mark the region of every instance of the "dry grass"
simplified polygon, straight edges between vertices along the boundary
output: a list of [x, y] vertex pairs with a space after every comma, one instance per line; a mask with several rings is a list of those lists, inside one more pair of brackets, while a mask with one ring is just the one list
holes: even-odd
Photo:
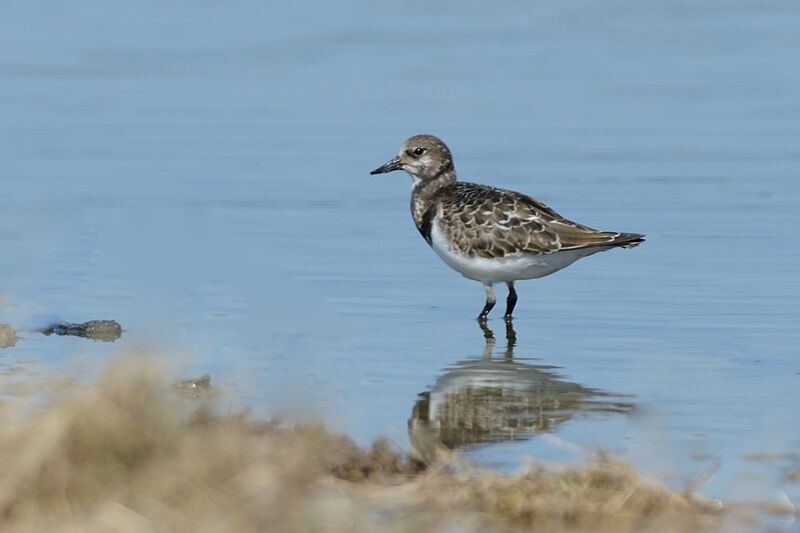
[[791, 468], [784, 476], [786, 480], [793, 483], [800, 482], [800, 464], [797, 464]]
[[719, 525], [723, 513], [714, 505], [681, 496], [639, 476], [627, 466], [601, 459], [587, 468], [554, 469], [542, 466], [511, 476], [481, 471], [451, 460], [426, 467], [378, 442], [368, 449], [357, 448], [348, 438], [330, 433], [320, 426], [288, 426], [254, 420], [246, 415], [219, 415], [213, 413], [213, 401], [188, 400], [154, 365], [116, 361], [95, 386], [64, 391], [46, 407], [23, 416], [8, 405], [0, 414], [0, 529], [7, 531], [145, 532], [150, 531], [190, 531], [194, 532], [307, 531], [527, 530], [550, 531], [704, 531]]
[[0, 349], [5, 348], [14, 347], [18, 339], [15, 331], [10, 325], [6, 324], [0, 324]]

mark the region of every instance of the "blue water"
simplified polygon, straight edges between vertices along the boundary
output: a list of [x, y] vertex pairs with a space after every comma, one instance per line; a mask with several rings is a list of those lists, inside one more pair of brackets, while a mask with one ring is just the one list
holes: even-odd
[[[483, 289], [445, 267], [419, 237], [408, 214], [408, 176], [367, 174], [395, 154], [404, 137], [433, 132], [451, 145], [460, 177], [533, 194], [570, 218], [604, 229], [647, 233], [644, 246], [592, 256], [549, 278], [519, 284], [514, 359], [533, 368], [556, 367], [557, 381], [625, 398], [635, 407], [627, 412], [577, 409], [548, 433], [463, 446], [463, 454], [489, 466], [512, 471], [526, 458], [581, 460], [576, 450], [608, 449], [678, 487], [716, 464], [717, 471], [700, 490], [714, 496], [773, 499], [783, 490], [798, 502], [800, 487], [782, 481], [783, 462], [753, 463], [748, 453], [800, 454], [799, 250], [800, 201], [800, 72], [794, 59], [800, 46], [800, 4], [789, 0], [762, 1], [558, 2], [483, 4], [317, 2], [285, 7], [257, 2], [113, 3], [89, 0], [79, 3], [5, 1], [0, 8], [0, 321], [15, 325], [22, 337], [15, 347], [0, 351], [0, 364], [40, 372], [57, 368], [88, 376], [115, 354], [144, 343], [188, 376], [211, 373], [213, 384], [262, 415], [284, 412], [320, 418], [364, 443], [382, 436], [409, 448], [408, 422], [420, 393], [431, 393], [451, 372], [485, 356], [485, 337], [473, 319], [483, 305]], [[54, 320], [116, 319], [127, 329], [121, 342], [107, 344], [28, 332]], [[506, 348], [499, 310], [490, 324], [498, 341], [489, 354], [502, 361]], [[483, 387], [504, 387], [502, 375]]]

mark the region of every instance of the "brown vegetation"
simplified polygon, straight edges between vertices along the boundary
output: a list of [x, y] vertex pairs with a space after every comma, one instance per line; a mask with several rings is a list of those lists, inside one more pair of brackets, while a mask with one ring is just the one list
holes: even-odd
[[179, 393], [154, 365], [116, 361], [95, 386], [63, 389], [50, 405], [23, 416], [9, 404], [0, 414], [0, 529], [16, 531], [190, 531], [194, 532], [247, 531], [409, 531], [451, 527], [455, 530], [624, 531], [704, 531], [720, 524], [722, 512], [709, 502], [684, 497], [642, 477], [624, 465], [601, 458], [587, 468], [534, 467], [512, 476], [482, 471], [452, 459], [427, 466], [392, 450], [386, 443], [377, 442], [369, 449], [358, 448], [352, 441], [316, 425], [295, 426], [254, 420], [246, 414], [228, 415], [214, 413], [214, 399], [194, 399]]

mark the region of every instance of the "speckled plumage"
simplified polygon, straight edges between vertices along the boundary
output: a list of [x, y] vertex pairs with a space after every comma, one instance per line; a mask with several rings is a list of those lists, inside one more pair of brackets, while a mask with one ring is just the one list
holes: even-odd
[[486, 258], [500, 258], [510, 254], [523, 253], [537, 255], [553, 253], [563, 250], [601, 246], [631, 244], [641, 241], [641, 235], [598, 231], [564, 218], [544, 204], [531, 197], [515, 192], [477, 184], [462, 182], [455, 182], [440, 189], [429, 203], [428, 210], [438, 210], [436, 220], [453, 248], [459, 252]]
[[633, 247], [645, 240], [642, 234], [599, 231], [566, 219], [544, 204], [529, 196], [512, 191], [472, 183], [458, 182], [450, 151], [440, 139], [429, 135], [417, 135], [405, 141], [398, 156], [371, 172], [376, 174], [400, 170], [406, 171], [414, 181], [410, 205], [413, 219], [421, 235], [447, 264], [467, 277], [484, 283], [488, 299], [478, 320], [485, 321], [495, 302], [492, 284], [504, 281], [510, 287], [505, 319], [510, 320], [517, 298], [513, 283], [518, 280], [536, 278], [551, 274], [586, 256], [615, 247]]

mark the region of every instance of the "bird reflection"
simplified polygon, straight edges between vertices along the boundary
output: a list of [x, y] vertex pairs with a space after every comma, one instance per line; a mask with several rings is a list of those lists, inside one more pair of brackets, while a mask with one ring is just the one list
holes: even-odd
[[496, 341], [493, 331], [485, 324], [480, 324], [485, 340], [482, 358], [459, 361], [438, 378], [432, 390], [422, 393], [415, 404], [408, 424], [411, 444], [422, 460], [431, 461], [442, 446], [451, 450], [459, 447], [528, 438], [539, 432], [548, 431], [582, 413], [592, 412], [623, 413], [630, 411], [634, 406], [625, 397], [582, 386], [565, 380], [555, 372], [557, 367], [531, 364], [514, 361], [514, 351], [517, 341], [517, 336], [512, 324], [508, 321], [505, 326], [506, 348], [499, 357], [494, 354]]

